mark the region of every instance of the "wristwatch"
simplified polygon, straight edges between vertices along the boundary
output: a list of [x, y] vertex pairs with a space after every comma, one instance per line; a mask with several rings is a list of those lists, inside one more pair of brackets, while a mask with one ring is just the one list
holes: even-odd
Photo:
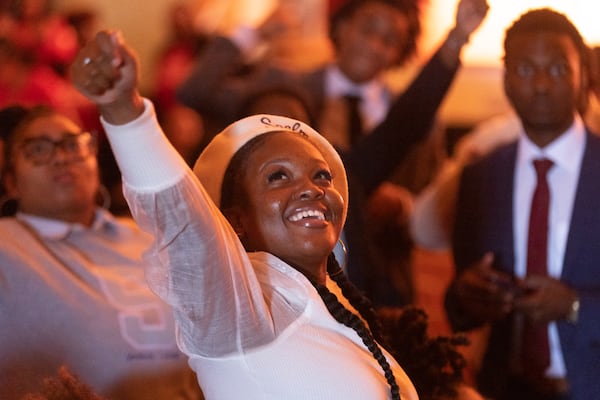
[[572, 324], [576, 324], [578, 320], [579, 314], [580, 302], [578, 297], [576, 297], [571, 304], [569, 312], [566, 317], [567, 321]]

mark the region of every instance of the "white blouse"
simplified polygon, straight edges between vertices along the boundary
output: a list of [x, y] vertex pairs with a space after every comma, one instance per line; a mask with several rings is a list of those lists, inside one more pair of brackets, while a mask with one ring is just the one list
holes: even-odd
[[[138, 119], [126, 125], [114, 126], [103, 122], [123, 175], [127, 198], [135, 218], [142, 227], [154, 235], [155, 241], [146, 256], [149, 266], [146, 273], [150, 287], [174, 308], [180, 349], [186, 354], [207, 399], [357, 399], [390, 399], [390, 389], [381, 368], [354, 330], [339, 323], [330, 314], [313, 286], [302, 274], [273, 255], [263, 252], [247, 253], [229, 224], [184, 162], [168, 142], [157, 123], [151, 103], [146, 101], [146, 110]], [[397, 379], [403, 399], [417, 399], [416, 391], [406, 374], [389, 354], [385, 353]], [[332, 281], [327, 284], [343, 303], [348, 304]]]

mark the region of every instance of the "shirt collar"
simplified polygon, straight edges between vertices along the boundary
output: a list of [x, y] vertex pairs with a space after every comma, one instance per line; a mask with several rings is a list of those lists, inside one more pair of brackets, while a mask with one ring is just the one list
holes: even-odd
[[37, 216], [21, 212], [16, 213], [16, 218], [27, 223], [31, 227], [43, 238], [47, 239], [60, 240], [65, 239], [72, 232], [80, 232], [88, 229], [92, 231], [111, 230], [116, 230], [118, 227], [115, 217], [105, 210], [101, 208], [97, 208], [92, 226], [88, 228], [78, 223], [69, 223], [64, 221]]
[[364, 83], [358, 84], [352, 81], [346, 77], [337, 65], [331, 64], [326, 71], [326, 95], [329, 97], [341, 97], [345, 95], [355, 95], [359, 96], [364, 100], [378, 98], [382, 96], [386, 91], [386, 86], [383, 80], [376, 78]]
[[519, 144], [519, 163], [531, 163], [532, 159], [543, 158], [547, 158], [553, 161], [555, 165], [575, 173], [582, 156], [585, 144], [585, 127], [581, 117], [577, 114], [572, 125], [560, 136], [542, 149], [532, 142], [524, 132], [520, 135]]

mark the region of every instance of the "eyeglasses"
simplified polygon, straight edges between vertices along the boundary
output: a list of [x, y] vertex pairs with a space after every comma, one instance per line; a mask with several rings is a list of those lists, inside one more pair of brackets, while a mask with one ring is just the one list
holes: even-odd
[[58, 146], [71, 160], [81, 160], [86, 158], [96, 152], [96, 142], [94, 136], [88, 132], [82, 132], [78, 134], [67, 134], [62, 140], [54, 141], [46, 137], [41, 137], [25, 139], [21, 145], [24, 156], [35, 165], [42, 165], [50, 163], [56, 153]]

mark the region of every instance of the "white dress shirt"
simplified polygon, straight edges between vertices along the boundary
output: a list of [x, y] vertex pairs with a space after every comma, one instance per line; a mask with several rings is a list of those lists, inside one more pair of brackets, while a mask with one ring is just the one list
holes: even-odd
[[359, 107], [362, 119], [364, 132], [369, 132], [384, 119], [389, 109], [391, 102], [390, 92], [382, 80], [376, 79], [360, 84], [351, 81], [344, 75], [337, 65], [331, 64], [326, 71], [325, 86], [325, 96], [328, 98], [339, 98], [348, 95], [355, 95], [361, 97], [361, 102]]
[[[519, 140], [515, 173], [513, 207], [514, 211], [513, 215], [515, 259], [515, 273], [519, 278], [526, 275], [527, 235], [531, 200], [536, 184], [536, 176], [532, 160], [539, 158], [548, 158], [555, 163], [548, 173], [548, 181], [550, 189], [549, 229], [548, 244], [548, 272], [549, 276], [559, 279], [562, 272], [565, 250], [577, 185], [579, 180], [580, 167], [585, 147], [585, 128], [581, 118], [577, 115], [572, 126], [558, 138], [542, 149], [537, 147], [522, 131]], [[550, 323], [549, 328], [549, 334], [551, 354], [551, 364], [546, 373], [549, 377], [563, 377], [567, 374], [560, 345], [556, 323]]]

